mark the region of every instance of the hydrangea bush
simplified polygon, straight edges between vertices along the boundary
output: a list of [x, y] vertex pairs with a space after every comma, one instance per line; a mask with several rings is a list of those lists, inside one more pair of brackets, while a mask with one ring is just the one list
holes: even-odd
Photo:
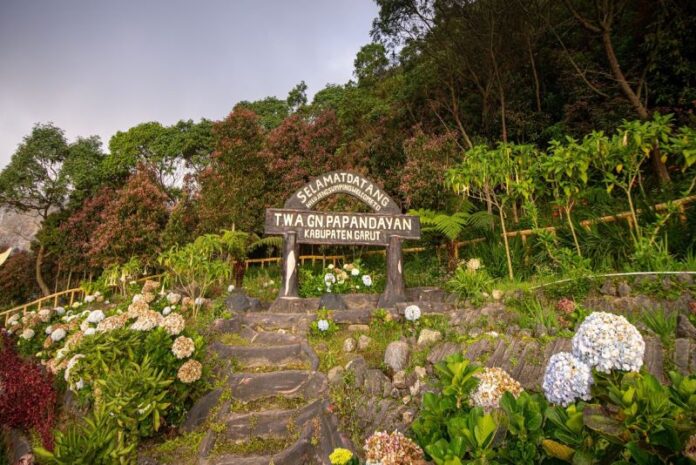
[[593, 383], [591, 367], [572, 354], [563, 352], [552, 355], [546, 368], [542, 387], [547, 399], [552, 403], [566, 406], [578, 400], [589, 400], [591, 397], [591, 387]]
[[350, 293], [370, 293], [379, 292], [382, 284], [380, 279], [376, 279], [375, 275], [369, 272], [359, 259], [351, 263], [347, 263], [340, 267], [330, 264], [319, 273], [315, 273], [309, 269], [303, 268], [300, 271], [300, 294], [304, 297], [318, 296], [328, 293], [335, 293], [339, 294]]
[[645, 342], [637, 329], [622, 316], [604, 312], [594, 312], [587, 317], [578, 328], [572, 340], [572, 352], [579, 359], [598, 371], [608, 374], [612, 369], [638, 372], [643, 364], [645, 348]]

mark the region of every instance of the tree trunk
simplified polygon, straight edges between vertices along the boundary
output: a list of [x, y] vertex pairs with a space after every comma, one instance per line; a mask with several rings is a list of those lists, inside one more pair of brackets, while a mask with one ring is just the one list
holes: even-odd
[[[613, 75], [618, 83], [621, 90], [634, 108], [641, 120], [645, 120], [649, 118], [649, 114], [645, 106], [629, 84], [620, 66], [618, 59], [615, 54], [609, 28], [603, 26], [602, 31], [602, 40], [606, 55]], [[658, 178], [660, 184], [664, 185], [670, 183], [670, 177], [665, 165], [662, 161], [659, 154], [653, 151], [651, 155], [651, 161], [655, 174]]]
[[541, 94], [539, 78], [532, 48], [531, 43], [528, 35], [526, 38], [532, 72], [534, 82], [535, 90], [535, 95], [537, 112], [541, 113], [542, 110], [541, 105]]
[[244, 288], [243, 287], [244, 278], [246, 270], [246, 266], [245, 261], [241, 260], [237, 260], [234, 264], [234, 269], [235, 287], [238, 289]]
[[45, 282], [43, 278], [41, 269], [43, 264], [44, 255], [45, 249], [43, 245], [40, 245], [37, 253], [35, 265], [35, 275], [37, 283], [41, 290], [43, 296], [46, 296], [50, 294], [50, 290]]

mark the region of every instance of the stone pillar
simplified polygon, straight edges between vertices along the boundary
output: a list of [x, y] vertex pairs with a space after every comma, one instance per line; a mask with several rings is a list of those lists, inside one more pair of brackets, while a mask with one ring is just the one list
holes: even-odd
[[379, 306], [384, 308], [393, 307], [396, 303], [406, 301], [405, 287], [403, 275], [402, 253], [401, 244], [401, 239], [396, 236], [390, 236], [387, 248], [387, 281], [385, 290], [379, 300]]
[[284, 245], [281, 275], [282, 275], [282, 281], [279, 293], [279, 298], [298, 297], [298, 272], [297, 268], [299, 255], [299, 245], [297, 241], [297, 232], [291, 231], [284, 234]]

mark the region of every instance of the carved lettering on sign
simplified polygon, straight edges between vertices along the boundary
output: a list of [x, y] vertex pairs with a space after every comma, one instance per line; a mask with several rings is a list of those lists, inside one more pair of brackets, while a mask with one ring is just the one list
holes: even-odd
[[336, 171], [319, 176], [294, 194], [285, 204], [285, 209], [301, 209], [308, 210], [315, 206], [318, 202], [331, 195], [342, 193], [351, 195], [359, 199], [376, 212], [400, 213], [400, 209], [388, 195], [371, 181], [355, 173]]
[[278, 209], [269, 209], [266, 213], [265, 230], [267, 234], [282, 234], [288, 231], [296, 231], [298, 243], [309, 243], [322, 244], [335, 243], [377, 245], [388, 245], [388, 236], [394, 236], [410, 239], [417, 239], [420, 235], [420, 226], [417, 217], [402, 215], [389, 215], [362, 213], [341, 213]]

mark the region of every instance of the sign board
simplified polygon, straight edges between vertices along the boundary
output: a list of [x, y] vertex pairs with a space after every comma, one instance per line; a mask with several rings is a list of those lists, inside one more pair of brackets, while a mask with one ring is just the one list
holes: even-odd
[[404, 215], [394, 215], [359, 213], [340, 213], [307, 211], [283, 209], [267, 209], [265, 223], [265, 234], [284, 234], [289, 231], [296, 231], [298, 243], [319, 244], [354, 244], [387, 246], [389, 242], [389, 237], [394, 236], [406, 239], [418, 239], [420, 235], [420, 224], [417, 217]]
[[[265, 233], [269, 235], [284, 235], [284, 244], [282, 270], [282, 283], [279, 293], [279, 299], [292, 299], [298, 297], [297, 259], [299, 255], [299, 244], [351, 244], [387, 246], [387, 285], [378, 305], [387, 307], [405, 299], [401, 246], [402, 239], [420, 239], [420, 225], [418, 216], [403, 215], [395, 201], [373, 182], [358, 174], [345, 171], [336, 171], [321, 175], [308, 183], [285, 202], [283, 209], [267, 209], [265, 219]], [[311, 210], [317, 203], [332, 195], [342, 193], [355, 197], [372, 209], [374, 213], [326, 212]]]

